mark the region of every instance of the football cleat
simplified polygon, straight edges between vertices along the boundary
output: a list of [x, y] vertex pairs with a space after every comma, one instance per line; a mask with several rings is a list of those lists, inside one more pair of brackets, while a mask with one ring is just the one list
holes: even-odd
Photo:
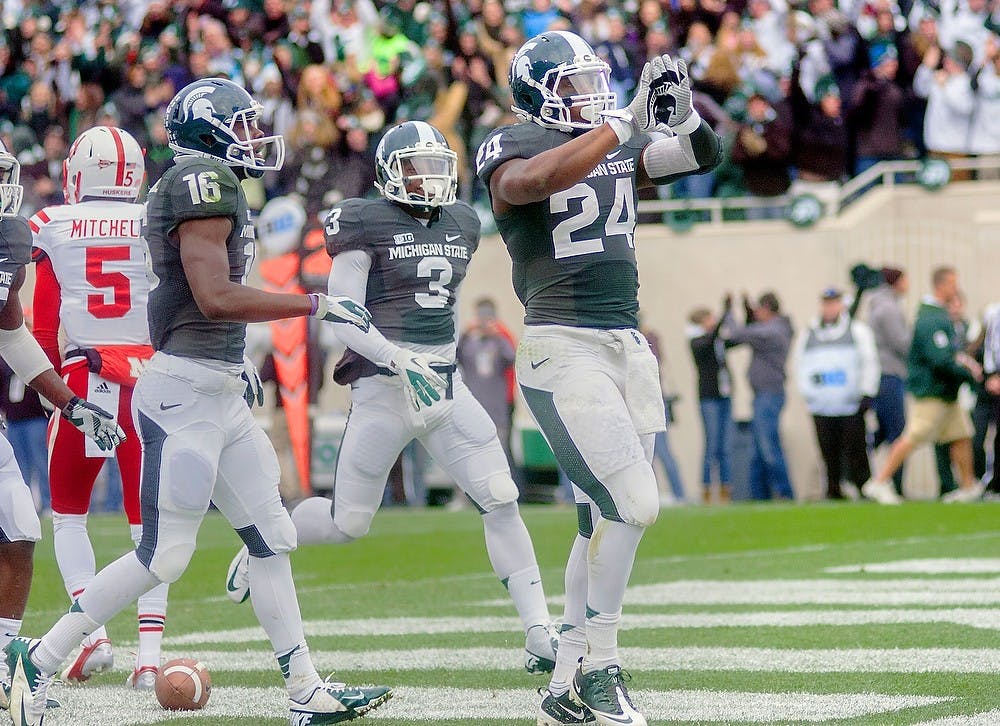
[[147, 665], [134, 670], [128, 677], [125, 683], [127, 687], [140, 691], [147, 691], [154, 690], [158, 670], [157, 666]]
[[42, 726], [46, 710], [49, 706], [46, 693], [54, 674], [47, 674], [40, 670], [30, 659], [30, 652], [41, 641], [18, 637], [8, 644], [6, 651], [6, 661], [11, 673], [8, 710], [15, 726]]
[[603, 669], [584, 674], [581, 664], [574, 675], [571, 692], [575, 702], [588, 708], [593, 714], [597, 723], [612, 726], [648, 726], [645, 717], [637, 711], [632, 703], [625, 684], [631, 677], [616, 664]]
[[535, 674], [550, 673], [554, 669], [558, 644], [558, 632], [551, 626], [535, 625], [530, 627], [526, 634], [525, 655], [525, 668], [528, 673]]
[[111, 669], [114, 664], [113, 650], [110, 640], [106, 638], [101, 638], [86, 646], [82, 646], [79, 653], [70, 666], [62, 672], [62, 680], [71, 683], [81, 683], [89, 680], [92, 676]]
[[324, 681], [311, 692], [308, 698], [303, 701], [290, 698], [290, 711], [289, 722], [290, 726], [311, 726], [338, 723], [361, 717], [382, 705], [392, 697], [393, 693], [388, 687], [349, 687], [342, 683]]
[[236, 604], [244, 603], [250, 596], [249, 573], [249, 554], [248, 549], [245, 545], [236, 555], [231, 562], [227, 573], [226, 586], [227, 597]]
[[589, 708], [575, 702], [568, 691], [559, 696], [555, 696], [546, 688], [541, 688], [538, 693], [543, 696], [537, 719], [537, 726], [559, 726], [565, 724], [595, 724], [596, 720]]

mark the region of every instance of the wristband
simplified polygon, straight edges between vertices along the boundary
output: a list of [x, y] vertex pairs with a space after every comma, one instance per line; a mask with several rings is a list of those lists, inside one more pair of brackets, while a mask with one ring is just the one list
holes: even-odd
[[306, 296], [309, 298], [311, 306], [309, 316], [315, 316], [319, 308], [319, 295], [315, 293], [310, 293]]
[[602, 113], [605, 123], [607, 123], [615, 133], [618, 138], [620, 144], [626, 143], [633, 135], [635, 131], [634, 118], [633, 114], [627, 109], [622, 109], [613, 111], [606, 111]]
[[677, 135], [689, 135], [699, 128], [702, 120], [699, 113], [692, 107], [690, 114], [681, 122], [670, 129]]

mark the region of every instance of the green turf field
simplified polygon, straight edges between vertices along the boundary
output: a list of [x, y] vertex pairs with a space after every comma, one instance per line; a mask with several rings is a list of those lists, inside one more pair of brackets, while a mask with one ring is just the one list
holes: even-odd
[[[773, 505], [667, 509], [645, 537], [631, 581], [620, 640], [636, 701], [654, 723], [745, 723], [932, 724], [942, 726], [1000, 724], [1000, 504], [909, 503], [897, 508], [860, 504]], [[476, 513], [397, 509], [381, 512], [368, 538], [347, 547], [305, 547], [292, 557], [301, 606], [316, 664], [349, 683], [372, 682], [394, 686], [397, 696], [376, 714], [390, 724], [533, 724], [538, 698], [533, 692], [547, 680], [521, 670], [523, 636], [502, 587], [491, 574]], [[203, 526], [193, 564], [171, 591], [164, 655], [199, 657], [212, 672], [215, 688], [207, 709], [183, 724], [287, 724], [279, 674], [249, 605], [233, 606], [223, 595], [223, 579], [238, 539], [216, 515]], [[170, 720], [151, 694], [133, 694], [123, 687], [135, 634], [133, 609], [109, 625], [121, 668], [76, 688], [56, 685], [51, 692], [65, 704], [45, 721], [52, 726], [152, 724]], [[562, 568], [575, 527], [575, 513], [568, 508], [524, 507], [555, 616], [561, 614]], [[34, 636], [53, 622], [68, 604], [53, 561], [50, 524], [36, 559], [35, 580], [24, 632]], [[130, 546], [125, 520], [91, 517], [91, 529], [101, 565]]]

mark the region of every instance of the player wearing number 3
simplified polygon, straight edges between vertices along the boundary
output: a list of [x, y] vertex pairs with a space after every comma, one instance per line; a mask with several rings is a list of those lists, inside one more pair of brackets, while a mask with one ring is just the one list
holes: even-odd
[[655, 521], [658, 511], [657, 486], [650, 462], [655, 432], [663, 430], [665, 420], [656, 362], [637, 326], [637, 269], [634, 245], [636, 188], [669, 182], [687, 174], [707, 172], [720, 161], [720, 140], [692, 107], [686, 65], [663, 55], [644, 67], [635, 96], [627, 108], [616, 109], [616, 96], [608, 90], [608, 67], [583, 39], [569, 32], [547, 32], [526, 42], [514, 56], [509, 75], [515, 110], [524, 123], [499, 129], [485, 139], [477, 154], [477, 173], [489, 190], [497, 225], [513, 261], [513, 285], [526, 310], [526, 331], [518, 347], [516, 371], [525, 399], [560, 463], [576, 486], [580, 527], [566, 569], [566, 605], [556, 667], [538, 716], [538, 725], [594, 723], [645, 726], [646, 721], [630, 702], [617, 652], [617, 633], [625, 591], [643, 530]]
[[[116, 413], [128, 439], [114, 451], [121, 474], [124, 504], [133, 540], [138, 544], [141, 534], [139, 491], [141, 448], [131, 414], [132, 391], [143, 364], [153, 355], [145, 316], [150, 283], [146, 275], [145, 244], [141, 235], [143, 206], [136, 202], [145, 177], [143, 152], [132, 136], [120, 128], [100, 126], [87, 130], [73, 143], [64, 166], [64, 205], [45, 208], [30, 218], [36, 267], [34, 334], [51, 362], [77, 396]], [[71, 601], [79, 597], [95, 575], [95, 555], [87, 531], [87, 517], [94, 481], [110, 452], [101, 452], [74, 428], [53, 417], [49, 433], [49, 471], [52, 499], [55, 556]], [[127, 684], [143, 690], [154, 687], [166, 610], [167, 584], [162, 584], [138, 599], [139, 645], [134, 671]], [[84, 638], [79, 655], [63, 673], [64, 680], [81, 682], [113, 666], [112, 647], [103, 626]], [[65, 332], [65, 351], [59, 345], [60, 321]]]
[[[345, 543], [365, 535], [381, 502], [389, 471], [403, 447], [417, 438], [481, 512], [489, 560], [514, 601], [526, 633], [525, 667], [531, 672], [548, 672], [554, 665], [555, 656], [546, 602], [530, 536], [519, 514], [516, 489], [493, 421], [471, 394], [455, 367], [456, 337], [454, 310], [458, 291], [479, 240], [480, 222], [471, 206], [456, 200], [456, 156], [438, 130], [420, 121], [402, 123], [385, 132], [376, 151], [376, 181], [382, 200], [346, 199], [331, 211], [325, 225], [327, 251], [334, 259], [328, 290], [365, 302], [385, 339], [376, 343], [345, 328], [336, 332], [348, 349], [335, 368], [334, 379], [352, 387], [352, 405], [337, 464], [333, 501], [319, 497], [305, 500], [292, 513], [300, 544], [319, 542]], [[243, 556], [236, 556], [227, 579], [231, 599], [244, 599]]]

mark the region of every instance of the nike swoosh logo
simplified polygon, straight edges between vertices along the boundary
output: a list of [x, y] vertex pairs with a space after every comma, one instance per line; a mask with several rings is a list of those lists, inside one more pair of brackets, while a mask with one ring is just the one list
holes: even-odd
[[614, 158], [622, 152], [622, 148], [618, 148], [618, 149], [606, 155], [606, 159], [610, 159], [609, 160]]
[[532, 369], [536, 369], [542, 365], [550, 359], [550, 357], [547, 357], [537, 362], [531, 361], [530, 365]]
[[574, 711], [566, 706], [560, 704], [560, 708], [564, 713], [581, 720], [585, 717], [585, 713], [582, 708], [578, 711]]
[[182, 403], [178, 403], [169, 405], [165, 405], [165, 404], [161, 402], [159, 407], [161, 411], [166, 411], [183, 405]]
[[226, 584], [227, 591], [234, 592], [238, 589], [232, 584], [238, 571], [235, 568], [232, 574]]
[[2, 257], [4, 258], [0, 258], [0, 263], [5, 262], [9, 260], [9, 257]]
[[451, 242], [457, 240], [461, 238], [461, 235], [450, 235], [446, 234], [445, 237], [447, 242]]
[[537, 580], [529, 582], [529, 586], [532, 585], [538, 584], [542, 581], [540, 580]]

